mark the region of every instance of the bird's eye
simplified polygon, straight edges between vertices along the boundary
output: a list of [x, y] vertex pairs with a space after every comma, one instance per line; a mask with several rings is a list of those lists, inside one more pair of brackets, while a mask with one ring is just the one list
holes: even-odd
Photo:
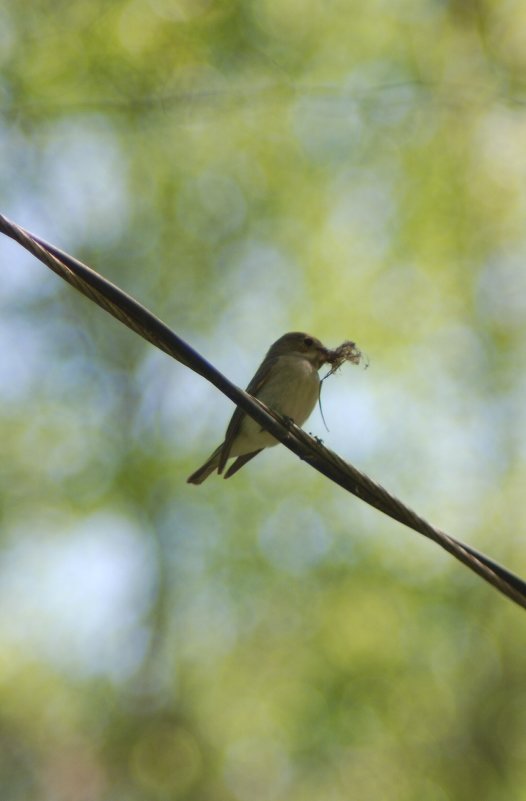
[[308, 347], [311, 347], [313, 344], [313, 339], [310, 337], [305, 337], [304, 340], [304, 345]]

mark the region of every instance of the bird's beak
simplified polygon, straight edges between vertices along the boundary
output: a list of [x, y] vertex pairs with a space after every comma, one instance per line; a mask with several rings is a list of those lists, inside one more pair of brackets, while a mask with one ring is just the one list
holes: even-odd
[[330, 361], [333, 353], [323, 346], [318, 349], [319, 353], [319, 362], [318, 369], [326, 363]]

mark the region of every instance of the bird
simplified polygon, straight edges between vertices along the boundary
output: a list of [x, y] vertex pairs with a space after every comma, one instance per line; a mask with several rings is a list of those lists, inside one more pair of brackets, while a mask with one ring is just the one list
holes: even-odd
[[[271, 345], [262, 362], [246, 389], [248, 393], [259, 399], [270, 408], [301, 426], [310, 415], [319, 397], [320, 387], [319, 368], [329, 360], [330, 352], [316, 337], [300, 332], [290, 332], [283, 335]], [[221, 474], [229, 459], [237, 457], [223, 477], [229, 478], [265, 448], [279, 444], [277, 440], [241, 409], [237, 406], [227, 428], [224, 441], [217, 447], [203, 465], [188, 477], [187, 483], [199, 485], [215, 471]]]

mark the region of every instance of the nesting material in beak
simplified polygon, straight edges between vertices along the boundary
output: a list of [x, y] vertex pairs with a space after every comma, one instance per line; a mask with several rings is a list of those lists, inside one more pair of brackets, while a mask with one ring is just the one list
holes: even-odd
[[334, 350], [328, 350], [325, 362], [331, 365], [331, 369], [324, 378], [326, 378], [334, 373], [347, 361], [356, 364], [364, 363], [366, 369], [369, 363], [367, 357], [359, 349], [353, 341], [345, 341]]

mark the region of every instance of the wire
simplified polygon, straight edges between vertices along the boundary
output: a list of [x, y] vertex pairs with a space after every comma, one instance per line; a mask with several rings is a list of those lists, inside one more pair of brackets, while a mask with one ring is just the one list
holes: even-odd
[[145, 339], [209, 381], [293, 452], [325, 476], [346, 490], [380, 511], [438, 544], [489, 584], [520, 606], [526, 609], [526, 581], [481, 552], [434, 527], [381, 486], [296, 426], [233, 384], [186, 342], [138, 302], [89, 267], [63, 251], [37, 237], [0, 215], [0, 231], [16, 241], [53, 271], [102, 308]]

